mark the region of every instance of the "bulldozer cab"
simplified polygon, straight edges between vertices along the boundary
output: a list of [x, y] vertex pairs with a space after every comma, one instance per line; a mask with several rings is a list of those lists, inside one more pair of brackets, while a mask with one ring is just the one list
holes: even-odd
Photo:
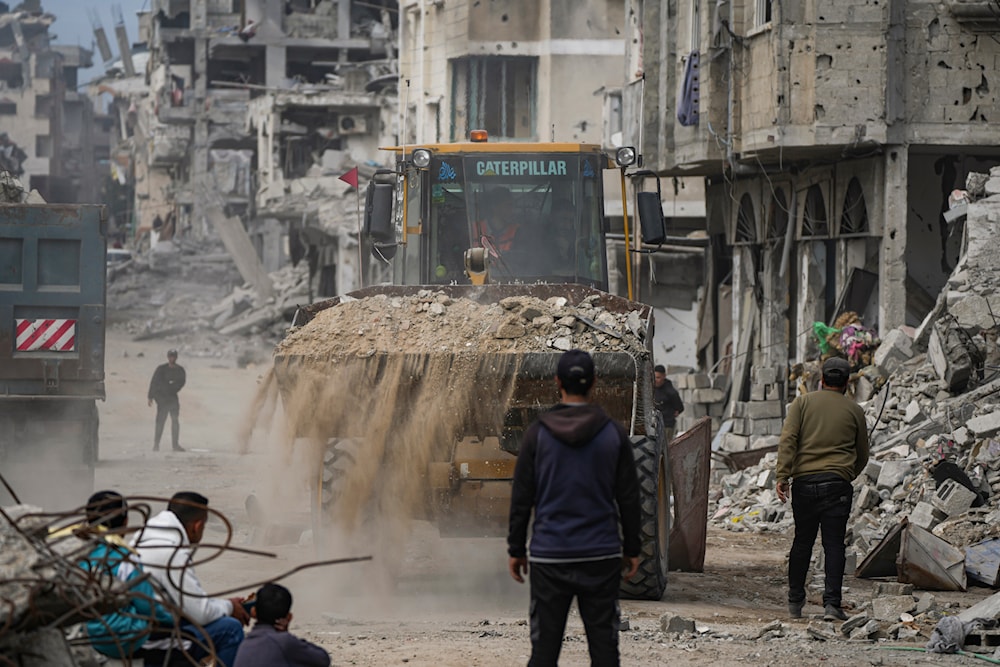
[[373, 242], [373, 254], [393, 257], [396, 284], [429, 285], [548, 282], [581, 284], [607, 291], [608, 273], [604, 233], [609, 229], [604, 214], [604, 173], [619, 166], [596, 145], [580, 144], [466, 142], [393, 149], [400, 154], [396, 171], [378, 175], [369, 190], [369, 237]]

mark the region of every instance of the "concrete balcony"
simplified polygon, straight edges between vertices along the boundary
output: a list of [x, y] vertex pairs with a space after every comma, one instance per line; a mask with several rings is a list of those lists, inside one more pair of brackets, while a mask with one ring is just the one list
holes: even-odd
[[991, 0], [946, 0], [945, 4], [952, 15], [964, 29], [974, 33], [1000, 33], [1000, 13], [995, 2]]

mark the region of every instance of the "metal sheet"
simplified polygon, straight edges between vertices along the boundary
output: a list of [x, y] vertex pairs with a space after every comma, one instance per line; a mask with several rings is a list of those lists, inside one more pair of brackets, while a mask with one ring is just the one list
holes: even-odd
[[962, 552], [947, 542], [904, 518], [899, 524], [892, 529], [864, 560], [857, 569], [856, 576], [865, 578], [895, 575], [900, 583], [909, 583], [922, 590], [961, 591], [966, 590], [965, 557]]
[[711, 454], [711, 418], [703, 417], [690, 429], [672, 441], [668, 447], [674, 516], [669, 541], [669, 569], [674, 570], [700, 572], [704, 571], [707, 531], [708, 496]]
[[965, 548], [965, 570], [968, 578], [974, 581], [990, 587], [996, 587], [1000, 582], [1000, 538], [992, 538]]
[[954, 591], [966, 591], [965, 557], [963, 553], [946, 541], [934, 535], [922, 527], [908, 523], [902, 537], [899, 554], [897, 558], [898, 582], [909, 583], [922, 590]]
[[897, 576], [896, 560], [899, 552], [902, 532], [908, 522], [905, 518], [902, 522], [893, 527], [879, 543], [873, 548], [856, 569], [856, 576], [860, 578], [870, 578]]

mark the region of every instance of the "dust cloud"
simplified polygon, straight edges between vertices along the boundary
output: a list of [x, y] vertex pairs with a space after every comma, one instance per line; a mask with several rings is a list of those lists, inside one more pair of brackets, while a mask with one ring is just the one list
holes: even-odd
[[[244, 443], [255, 428], [268, 428], [274, 435], [268, 445], [268, 468], [261, 477], [273, 479], [284, 494], [308, 488], [313, 508], [323, 507], [313, 535], [320, 557], [372, 554], [372, 564], [333, 567], [311, 577], [302, 588], [322, 598], [320, 591], [332, 591], [397, 608], [400, 590], [421, 598], [423, 607], [453, 608], [467, 598], [498, 599], [502, 591], [520, 591], [506, 574], [505, 544], [498, 538], [438, 538], [436, 500], [431, 492], [430, 469], [442, 474], [461, 438], [500, 436], [508, 406], [531, 410], [558, 399], [547, 373], [554, 373], [557, 358], [567, 346], [632, 355], [644, 355], [640, 317], [624, 302], [614, 310], [602, 306], [598, 295], [578, 294], [575, 307], [554, 286], [548, 299], [509, 290], [479, 296], [479, 300], [422, 289], [390, 296], [383, 293], [360, 299], [344, 298], [340, 304], [319, 311], [309, 323], [290, 332], [276, 349], [273, 372], [263, 379], [242, 430]], [[284, 501], [277, 491], [264, 504], [279, 507]]]
[[462, 599], [494, 598], [506, 574], [505, 547], [500, 539], [440, 539], [436, 534], [428, 475], [430, 463], [450, 461], [455, 444], [464, 436], [482, 436], [498, 434], [516, 383], [516, 359], [509, 355], [445, 354], [401, 354], [330, 358], [322, 362], [289, 355], [276, 357], [274, 371], [263, 379], [242, 430], [247, 436], [254, 427], [268, 429], [275, 436], [267, 454], [267, 475], [276, 487], [261, 495], [272, 508], [286, 503], [288, 493], [308, 488], [315, 507], [321, 505], [323, 511], [313, 518], [314, 542], [319, 546], [317, 557], [373, 555], [371, 564], [330, 567], [310, 577], [301, 590], [311, 590], [320, 609], [329, 609], [327, 593], [362, 598], [372, 610], [397, 604], [401, 589], [421, 598], [421, 609], [436, 606], [426, 598], [444, 592], [440, 607], [451, 609]]

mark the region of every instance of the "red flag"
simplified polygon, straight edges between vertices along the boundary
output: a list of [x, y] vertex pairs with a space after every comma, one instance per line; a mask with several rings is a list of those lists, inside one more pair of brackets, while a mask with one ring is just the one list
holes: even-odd
[[356, 167], [342, 175], [338, 177], [338, 179], [350, 185], [356, 189], [358, 189], [358, 168]]

